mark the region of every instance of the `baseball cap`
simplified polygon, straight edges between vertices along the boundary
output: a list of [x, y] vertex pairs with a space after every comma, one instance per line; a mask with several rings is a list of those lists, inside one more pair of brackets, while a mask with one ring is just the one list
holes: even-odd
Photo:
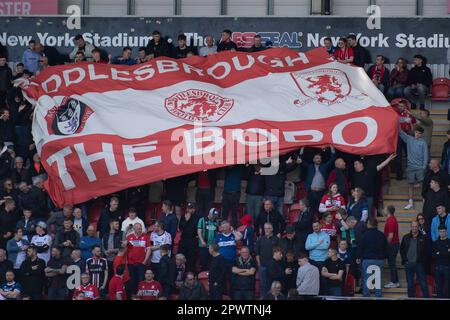
[[188, 202], [187, 204], [187, 208], [190, 209], [195, 209], [196, 208], [196, 204], [192, 202]]
[[209, 212], [209, 214], [215, 216], [219, 216], [219, 213], [217, 209], [213, 208], [211, 208]]
[[295, 233], [295, 229], [294, 226], [290, 225], [286, 227], [286, 233]]
[[44, 229], [47, 229], [47, 224], [45, 222], [41, 221], [39, 222], [38, 222], [36, 226], [38, 226]]

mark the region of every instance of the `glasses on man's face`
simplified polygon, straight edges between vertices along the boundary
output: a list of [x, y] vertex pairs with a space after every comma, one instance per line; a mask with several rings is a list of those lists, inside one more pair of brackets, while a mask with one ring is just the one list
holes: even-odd
[[189, 281], [193, 281], [195, 279], [193, 278], [188, 278], [185, 280]]
[[426, 220], [422, 217], [420, 217], [418, 218], [419, 222], [421, 220], [422, 221]]

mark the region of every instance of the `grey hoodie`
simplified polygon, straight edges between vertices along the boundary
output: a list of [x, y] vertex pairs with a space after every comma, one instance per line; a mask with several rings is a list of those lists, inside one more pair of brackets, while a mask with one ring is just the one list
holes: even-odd
[[400, 137], [407, 145], [407, 164], [408, 170], [419, 170], [421, 169], [426, 170], [429, 159], [429, 153], [427, 143], [422, 139], [417, 139], [414, 137], [409, 135], [404, 132], [399, 128]]

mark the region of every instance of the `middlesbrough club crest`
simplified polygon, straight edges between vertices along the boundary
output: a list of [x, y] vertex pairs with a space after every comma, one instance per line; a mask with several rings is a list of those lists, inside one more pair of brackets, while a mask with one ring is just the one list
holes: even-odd
[[181, 119], [194, 122], [214, 122], [218, 121], [233, 107], [234, 101], [233, 99], [225, 98], [219, 95], [202, 90], [196, 89], [190, 89], [174, 94], [165, 100], [165, 107], [169, 113]]
[[341, 70], [330, 68], [321, 69], [310, 71], [304, 71], [292, 72], [291, 75], [296, 83], [302, 94], [308, 98], [306, 100], [299, 99], [295, 104], [305, 104], [313, 100], [325, 105], [330, 105], [344, 101], [351, 91], [352, 90], [350, 82], [346, 74]]
[[68, 97], [65, 97], [59, 106], [54, 107], [50, 109], [45, 117], [49, 134], [60, 135], [70, 135], [80, 133], [83, 129], [87, 120], [93, 112], [91, 108], [82, 102], [76, 99]]

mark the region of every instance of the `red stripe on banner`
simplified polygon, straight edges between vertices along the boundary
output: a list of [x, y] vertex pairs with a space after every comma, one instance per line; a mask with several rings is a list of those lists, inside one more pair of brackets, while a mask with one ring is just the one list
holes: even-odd
[[[94, 197], [168, 178], [238, 163], [245, 163], [251, 159], [264, 158], [271, 154], [270, 149], [278, 147], [281, 154], [306, 146], [322, 147], [332, 145], [344, 152], [369, 155], [395, 152], [398, 134], [398, 114], [389, 107], [371, 107], [353, 113], [316, 120], [305, 120], [282, 122], [254, 120], [233, 126], [219, 127], [203, 127], [203, 142], [200, 133], [195, 134], [192, 124], [164, 131], [138, 139], [126, 139], [112, 135], [96, 134], [60, 139], [46, 143], [42, 149], [43, 164], [49, 175], [46, 187], [50, 195], [57, 205], [81, 203]], [[186, 147], [189, 140], [194, 148], [189, 148], [191, 156]], [[193, 156], [197, 150], [200, 156]], [[260, 147], [253, 146], [259, 141]]]
[[81, 95], [87, 93], [132, 89], [141, 90], [153, 90], [189, 80], [211, 83], [223, 88], [232, 86], [247, 80], [265, 76], [271, 73], [275, 73], [296, 71], [331, 62], [329, 55], [323, 47], [302, 53], [285, 48], [273, 48], [261, 52], [253, 53], [235, 52], [227, 51], [205, 57], [195, 56], [183, 59], [175, 59], [163, 57], [159, 57], [146, 63], [133, 66], [115, 65], [83, 62], [71, 65], [57, 66], [46, 68], [36, 77], [32, 79], [31, 86], [22, 88], [30, 98], [37, 99], [42, 95], [57, 96]]

